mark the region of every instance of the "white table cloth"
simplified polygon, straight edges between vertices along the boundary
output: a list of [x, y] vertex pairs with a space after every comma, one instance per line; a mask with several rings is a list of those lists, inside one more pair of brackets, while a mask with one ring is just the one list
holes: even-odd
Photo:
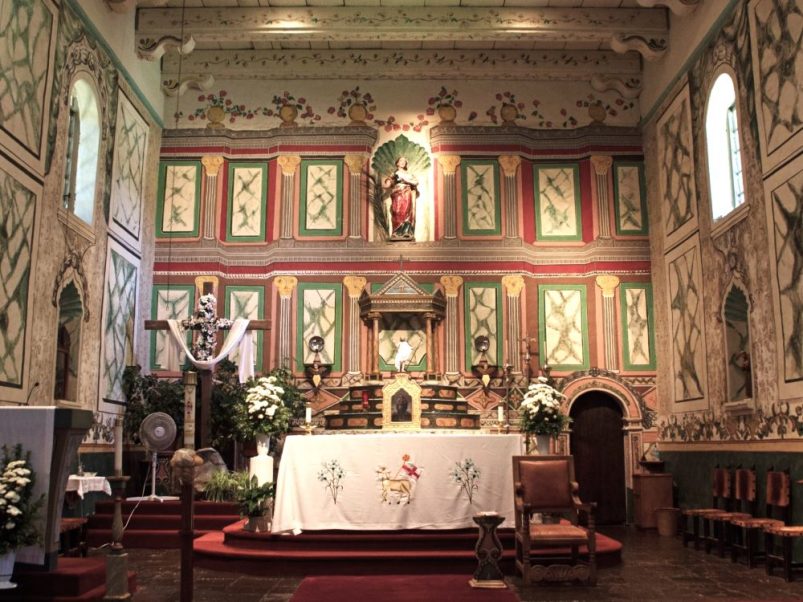
[[111, 496], [112, 492], [108, 480], [102, 476], [87, 476], [69, 475], [66, 488], [66, 492], [76, 492], [79, 497], [83, 499], [86, 493], [92, 492], [101, 491]]
[[514, 527], [512, 468], [511, 456], [524, 454], [524, 443], [521, 435], [457, 434], [388, 434], [348, 434], [287, 437], [280, 463], [272, 528], [273, 532], [332, 529], [359, 530], [442, 529], [475, 528], [472, 517], [479, 512], [497, 512], [505, 517], [504, 527]]

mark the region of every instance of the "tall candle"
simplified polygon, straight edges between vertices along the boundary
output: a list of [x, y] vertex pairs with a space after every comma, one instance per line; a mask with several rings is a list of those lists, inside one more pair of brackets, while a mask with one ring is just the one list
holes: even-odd
[[499, 405], [497, 408], [498, 420], [500, 423], [504, 422], [504, 409], [502, 405]]
[[123, 418], [119, 416], [115, 419], [114, 430], [114, 470], [115, 476], [122, 476], [123, 458]]
[[311, 422], [312, 416], [312, 411], [311, 407], [307, 406], [305, 410], [305, 423], [309, 424]]

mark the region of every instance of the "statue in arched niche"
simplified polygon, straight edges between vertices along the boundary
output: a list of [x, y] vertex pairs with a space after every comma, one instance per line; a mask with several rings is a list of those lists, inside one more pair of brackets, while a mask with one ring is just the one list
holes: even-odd
[[418, 202], [421, 196], [421, 183], [431, 165], [430, 157], [424, 148], [402, 135], [384, 144], [375, 153], [372, 165], [375, 175], [373, 204], [376, 227], [391, 241], [413, 241], [417, 239], [416, 232], [422, 229], [419, 220], [421, 208]]

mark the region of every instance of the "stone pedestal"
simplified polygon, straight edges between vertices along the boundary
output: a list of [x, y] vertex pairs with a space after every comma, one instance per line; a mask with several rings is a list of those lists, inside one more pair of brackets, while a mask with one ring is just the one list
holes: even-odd
[[490, 588], [499, 589], [508, 587], [504, 581], [504, 575], [498, 565], [503, 549], [496, 530], [504, 521], [504, 517], [496, 513], [482, 513], [474, 516], [473, 521], [479, 526], [479, 535], [475, 550], [475, 554], [478, 561], [478, 566], [469, 584], [475, 588]]

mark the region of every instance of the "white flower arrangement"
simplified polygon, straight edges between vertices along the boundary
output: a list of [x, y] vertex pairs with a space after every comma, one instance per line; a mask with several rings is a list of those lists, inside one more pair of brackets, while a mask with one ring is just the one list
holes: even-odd
[[43, 503], [44, 495], [37, 500], [32, 498], [35, 476], [29, 465], [29, 454], [23, 455], [21, 446], [17, 445], [13, 448], [3, 447], [2, 473], [0, 477], [0, 555], [38, 541], [38, 533], [33, 521]]
[[556, 438], [570, 422], [570, 418], [561, 412], [561, 400], [565, 397], [548, 383], [548, 378], [538, 376], [538, 382], [530, 385], [520, 405], [519, 410], [521, 421], [521, 431], [528, 433], [549, 435]]
[[286, 432], [289, 427], [290, 410], [284, 403], [285, 389], [278, 384], [276, 376], [260, 377], [248, 390], [245, 398], [250, 430], [254, 433], [259, 433], [271, 435]]

